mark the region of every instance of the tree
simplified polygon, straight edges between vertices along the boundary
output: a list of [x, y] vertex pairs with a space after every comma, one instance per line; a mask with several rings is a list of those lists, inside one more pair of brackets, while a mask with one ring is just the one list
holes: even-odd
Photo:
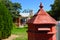
[[17, 3], [13, 3], [13, 6], [16, 11], [20, 9], [21, 9], [21, 4]]
[[11, 34], [11, 30], [13, 25], [12, 24], [12, 18], [10, 13], [4, 4], [0, 3], [0, 40], [3, 39], [8, 38]]
[[15, 18], [18, 14], [19, 16], [19, 13], [22, 8], [21, 9], [21, 4], [17, 3], [13, 3], [13, 9], [11, 9], [15, 11]]
[[53, 15], [52, 10], [48, 10], [50, 11], [45, 11], [51, 15], [49, 16], [52, 16], [53, 18], [54, 13]]
[[60, 20], [60, 0], [56, 0], [53, 2], [55, 3], [51, 5], [51, 13], [54, 15], [52, 15], [56, 20]]
[[21, 4], [17, 3], [13, 3], [9, 0], [2, 0], [2, 2], [1, 0], [2, 4], [4, 4], [8, 10], [9, 10], [11, 14], [13, 19], [17, 17], [18, 17], [19, 13], [22, 8], [21, 9]]

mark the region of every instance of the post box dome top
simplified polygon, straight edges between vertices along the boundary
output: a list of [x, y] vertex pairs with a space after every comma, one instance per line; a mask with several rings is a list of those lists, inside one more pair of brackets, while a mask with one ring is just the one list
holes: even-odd
[[55, 19], [51, 17], [48, 13], [43, 10], [43, 7], [41, 2], [39, 8], [40, 6], [40, 8], [37, 13], [37, 14], [34, 15], [32, 19], [31, 17], [30, 21], [29, 19], [27, 23], [38, 24], [56, 24], [57, 23]]

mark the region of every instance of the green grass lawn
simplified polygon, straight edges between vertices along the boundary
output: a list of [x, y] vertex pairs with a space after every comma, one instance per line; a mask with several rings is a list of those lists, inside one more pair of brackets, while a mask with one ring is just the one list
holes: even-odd
[[12, 34], [19, 35], [19, 37], [13, 40], [28, 40], [27, 35], [27, 31], [26, 33], [27, 29], [28, 28], [13, 28], [12, 33]]

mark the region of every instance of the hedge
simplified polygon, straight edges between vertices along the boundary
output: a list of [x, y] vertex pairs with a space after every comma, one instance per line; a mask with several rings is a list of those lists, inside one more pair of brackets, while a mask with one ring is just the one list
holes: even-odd
[[0, 40], [3, 39], [8, 38], [11, 34], [11, 30], [13, 26], [12, 23], [12, 18], [10, 13], [6, 7], [5, 8], [4, 4], [0, 3]]

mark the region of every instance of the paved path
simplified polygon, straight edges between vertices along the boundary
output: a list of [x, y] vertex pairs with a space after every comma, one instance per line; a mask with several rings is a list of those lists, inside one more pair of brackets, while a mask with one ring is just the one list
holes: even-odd
[[11, 35], [9, 38], [5, 39], [2, 40], [12, 40], [20, 36], [18, 35]]

